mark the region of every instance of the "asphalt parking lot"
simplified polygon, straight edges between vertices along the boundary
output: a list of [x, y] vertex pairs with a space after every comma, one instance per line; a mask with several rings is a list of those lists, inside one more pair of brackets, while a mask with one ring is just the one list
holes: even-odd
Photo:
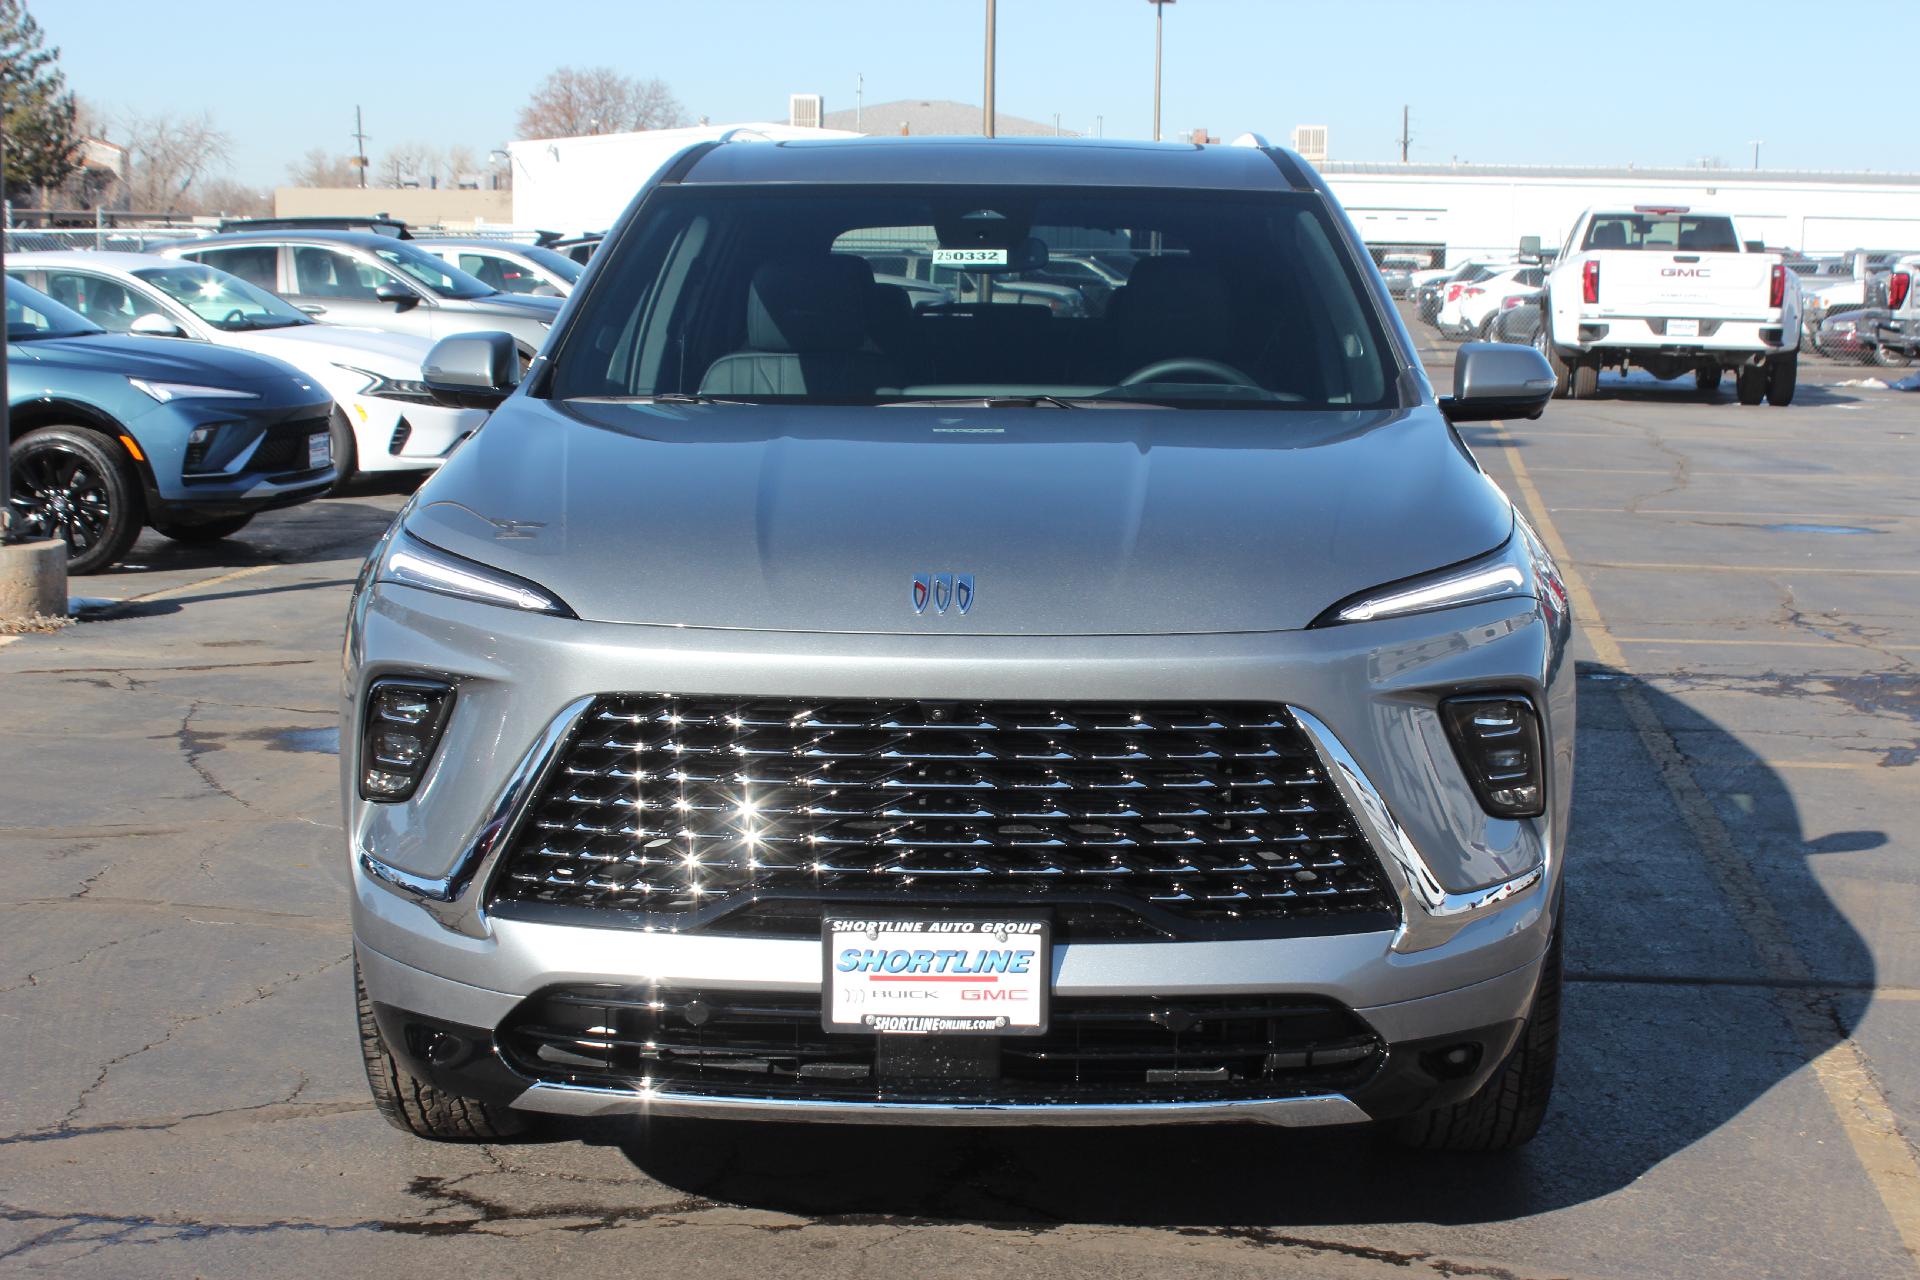
[[[342, 1274], [788, 1275], [1745, 1277], [1914, 1275], [1920, 1242], [1920, 785], [1920, 396], [1837, 385], [1864, 371], [1811, 361], [1791, 409], [1702, 402], [1685, 384], [1603, 382], [1606, 399], [1555, 403], [1541, 420], [1470, 428], [1471, 446], [1561, 557], [1582, 625], [1579, 781], [1569, 853], [1569, 1001], [1557, 1102], [1538, 1141], [1505, 1161], [1407, 1156], [1346, 1132], [1305, 1135], [1263, 1130], [942, 1132], [681, 1123], [561, 1129], [539, 1143], [433, 1147], [391, 1131], [370, 1108], [355, 1042], [334, 723], [343, 606], [361, 555], [402, 500], [395, 492], [338, 499], [264, 517], [230, 546], [185, 550], [148, 534], [117, 572], [74, 582], [90, 620], [0, 644], [0, 854], [9, 873], [0, 907], [0, 1272], [96, 1276]], [[1448, 381], [1449, 348], [1420, 329], [1436, 383]]]

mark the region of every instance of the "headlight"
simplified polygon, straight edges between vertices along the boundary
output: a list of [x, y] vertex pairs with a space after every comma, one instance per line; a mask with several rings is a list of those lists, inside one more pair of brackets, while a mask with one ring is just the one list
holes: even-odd
[[436, 548], [410, 535], [405, 529], [397, 529], [387, 544], [375, 574], [375, 581], [409, 586], [469, 600], [555, 616], [571, 618], [578, 616], [561, 600], [535, 583]]
[[1513, 534], [1500, 549], [1481, 559], [1369, 590], [1340, 602], [1321, 615], [1312, 625], [1324, 626], [1363, 622], [1512, 597], [1531, 596], [1538, 598], [1549, 622], [1558, 625], [1567, 610], [1567, 594], [1551, 557], [1523, 518], [1516, 516]]
[[421, 403], [433, 403], [432, 396], [424, 381], [399, 379], [392, 378], [350, 365], [338, 364], [337, 367], [367, 379], [367, 383], [360, 390], [359, 394], [370, 397]]
[[238, 389], [166, 382], [156, 382], [129, 377], [128, 381], [135, 388], [160, 403], [167, 403], [177, 399], [259, 399], [256, 393]]

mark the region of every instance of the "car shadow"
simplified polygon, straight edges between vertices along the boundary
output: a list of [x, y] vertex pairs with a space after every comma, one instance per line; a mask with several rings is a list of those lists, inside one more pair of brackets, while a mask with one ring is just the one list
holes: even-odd
[[138, 576], [242, 568], [273, 564], [301, 564], [360, 557], [375, 543], [394, 518], [394, 504], [376, 500], [383, 492], [406, 493], [413, 485], [389, 490], [362, 489], [261, 515], [235, 535], [211, 543], [197, 544], [175, 541], [151, 529], [144, 530], [130, 552], [104, 576]]
[[1404, 1152], [1374, 1129], [1299, 1131], [1253, 1127], [1103, 1129], [947, 1129], [651, 1119], [615, 1126], [575, 1121], [551, 1136], [616, 1146], [647, 1176], [694, 1196], [819, 1219], [995, 1222], [1039, 1229], [1071, 1223], [1147, 1225], [1222, 1235], [1314, 1224], [1421, 1222], [1464, 1224], [1516, 1219], [1612, 1195], [1732, 1119], [1827, 1047], [1795, 1038], [1731, 906], [1704, 876], [1703, 859], [1624, 702], [1638, 697], [1696, 765], [1696, 774], [1768, 893], [1790, 908], [1793, 933], [1832, 1006], [1835, 1041], [1859, 1024], [1875, 979], [1869, 951], [1812, 877], [1809, 860], [1828, 851], [1876, 847], [1883, 832], [1806, 832], [1782, 779], [1732, 735], [1692, 708], [1623, 672], [1583, 667], [1580, 678], [1580, 770], [1566, 864], [1568, 983], [1559, 1084], [1543, 1130], [1532, 1144], [1507, 1156], [1442, 1156]]

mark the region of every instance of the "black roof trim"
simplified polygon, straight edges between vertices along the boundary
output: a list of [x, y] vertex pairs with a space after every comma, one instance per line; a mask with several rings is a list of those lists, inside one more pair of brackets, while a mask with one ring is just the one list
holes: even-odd
[[1290, 153], [1278, 148], [1262, 148], [1293, 189], [1299, 191], [1313, 191], [1317, 189]]
[[660, 176], [658, 180], [660, 185], [677, 185], [682, 181], [700, 159], [716, 148], [726, 144], [721, 140], [711, 140], [691, 145], [683, 150]]

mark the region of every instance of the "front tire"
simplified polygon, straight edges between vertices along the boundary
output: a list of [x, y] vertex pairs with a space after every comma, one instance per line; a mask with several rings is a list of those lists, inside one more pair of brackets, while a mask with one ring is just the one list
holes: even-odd
[[28, 537], [65, 540], [68, 548], [67, 573], [77, 576], [101, 572], [123, 557], [134, 543], [145, 520], [144, 501], [135, 467], [117, 443], [100, 432], [81, 427], [54, 426], [28, 431], [11, 444], [12, 507], [17, 524]]
[[327, 492], [328, 497], [341, 494], [357, 473], [357, 444], [351, 425], [344, 411], [336, 405], [332, 413], [329, 424], [330, 448], [336, 472], [336, 479]]
[[1906, 367], [1911, 361], [1911, 357], [1903, 351], [1896, 351], [1883, 344], [1875, 344], [1872, 349], [1871, 362], [1881, 367], [1896, 368]]
[[395, 1127], [419, 1137], [440, 1141], [486, 1142], [520, 1136], [532, 1126], [528, 1117], [508, 1109], [445, 1093], [408, 1072], [388, 1049], [380, 1033], [356, 958], [354, 974], [358, 1022], [363, 1062], [377, 1112]]
[[1717, 365], [1704, 365], [1696, 368], [1694, 372], [1696, 389], [1701, 396], [1711, 399], [1717, 397], [1722, 380], [1723, 370]]
[[252, 521], [253, 513], [239, 515], [193, 523], [156, 521], [153, 526], [157, 532], [170, 539], [188, 545], [207, 545], [238, 533]]
[[1550, 1103], [1557, 1062], [1562, 984], [1562, 927], [1557, 917], [1527, 1021], [1512, 1051], [1483, 1087], [1465, 1101], [1406, 1119], [1399, 1124], [1394, 1136], [1404, 1145], [1423, 1150], [1449, 1152], [1487, 1152], [1511, 1150], [1527, 1143], [1538, 1133]]
[[1738, 402], [1744, 406], [1757, 406], [1763, 402], [1769, 383], [1769, 371], [1765, 365], [1744, 365], [1736, 371], [1736, 391]]
[[1534, 346], [1546, 359], [1555, 377], [1554, 398], [1568, 398], [1572, 393], [1572, 369], [1560, 355], [1551, 339], [1546, 313], [1543, 308], [1540, 326], [1534, 337]]
[[1594, 398], [1597, 394], [1597, 384], [1599, 373], [1599, 366], [1588, 363], [1582, 363], [1572, 368], [1572, 398], [1585, 400]]

